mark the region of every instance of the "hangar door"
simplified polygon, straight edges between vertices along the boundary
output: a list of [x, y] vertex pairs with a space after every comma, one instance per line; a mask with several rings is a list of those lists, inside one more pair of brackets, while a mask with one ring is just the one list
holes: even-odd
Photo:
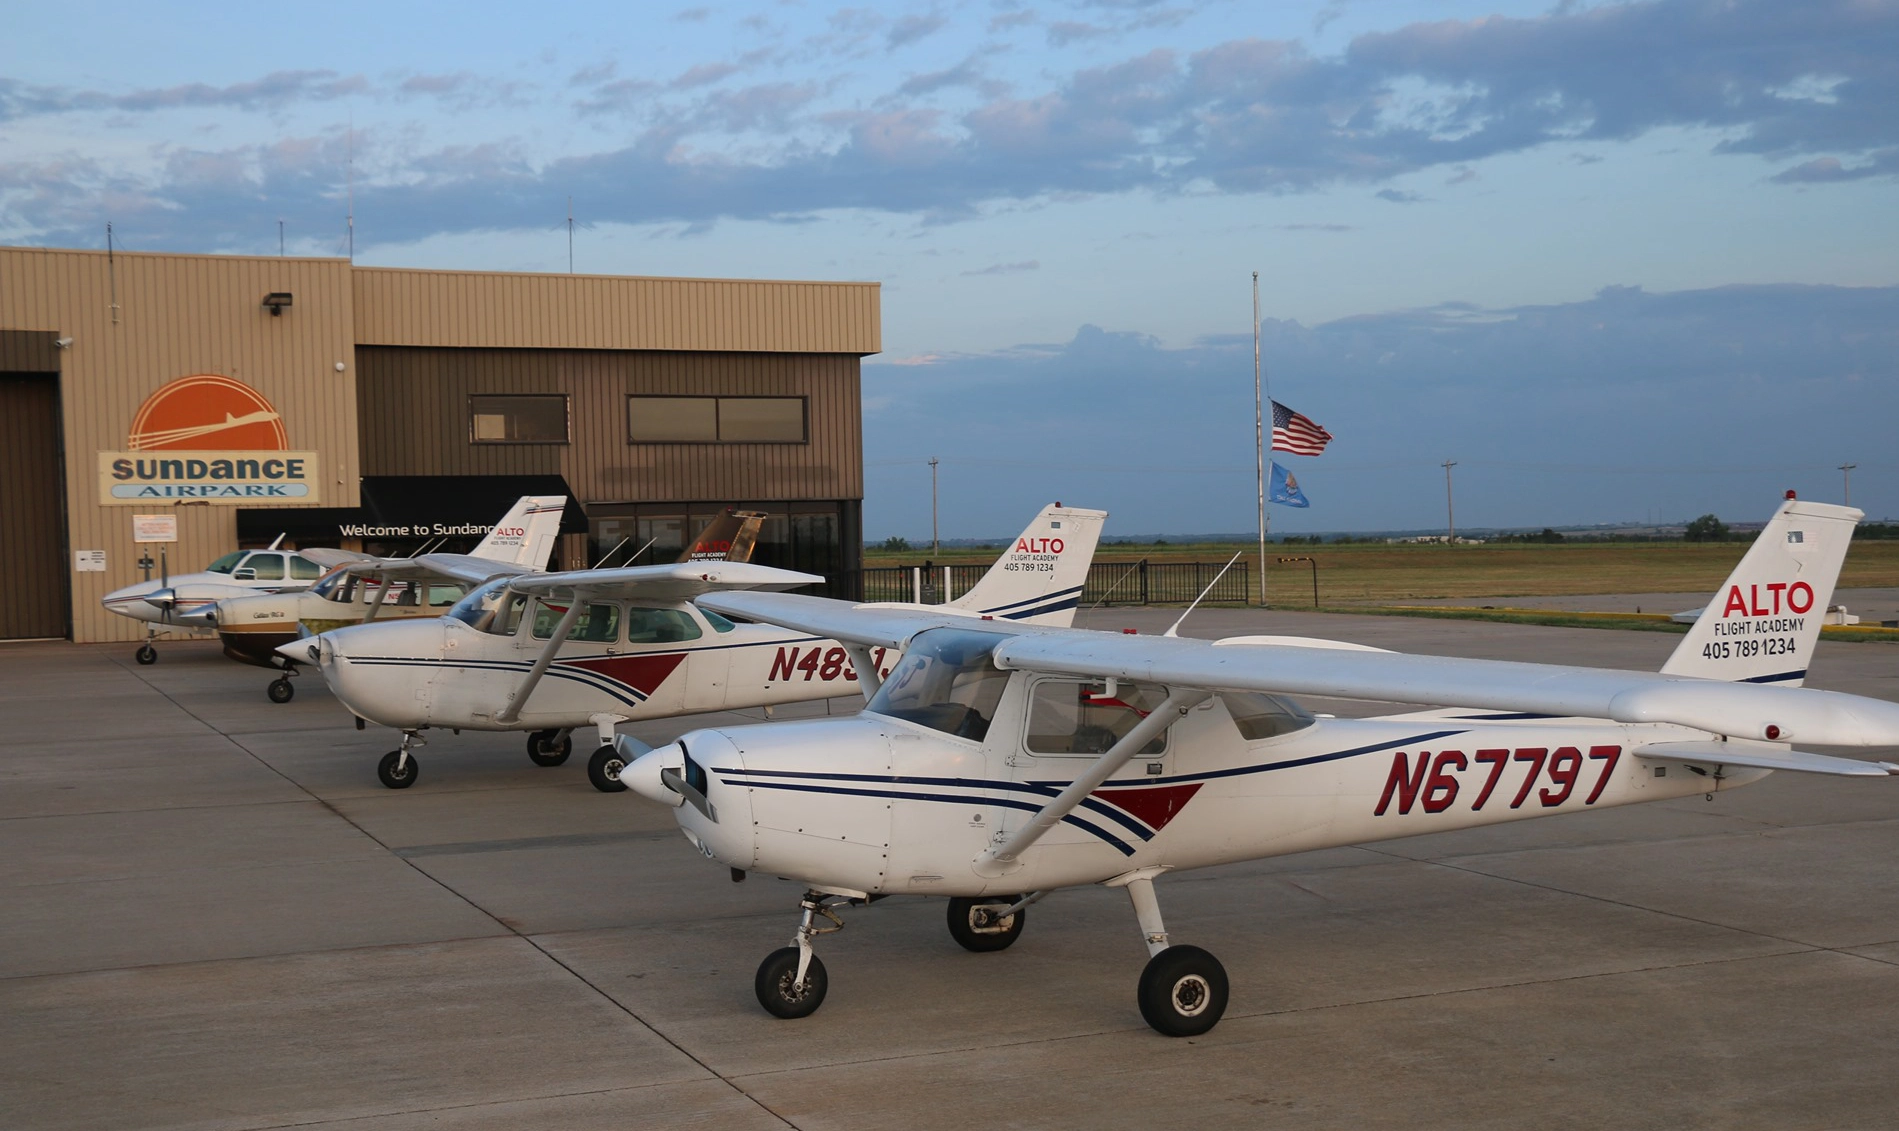
[[0, 372], [0, 483], [7, 484], [6, 499], [0, 507], [0, 615], [0, 639], [68, 636], [70, 600], [63, 527], [64, 497], [61, 460], [61, 429], [58, 376], [52, 373]]

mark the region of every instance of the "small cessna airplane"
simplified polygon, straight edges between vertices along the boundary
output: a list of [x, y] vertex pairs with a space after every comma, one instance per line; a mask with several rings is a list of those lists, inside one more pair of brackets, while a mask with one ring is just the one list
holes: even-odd
[[152, 642], [160, 631], [171, 630], [201, 635], [215, 627], [210, 614], [219, 600], [231, 597], [309, 589], [329, 568], [358, 556], [345, 551], [326, 549], [287, 551], [279, 549], [281, 536], [265, 550], [236, 551], [221, 556], [203, 571], [171, 577], [166, 570], [159, 579], [149, 580], [115, 590], [100, 599], [107, 610], [148, 624], [146, 639], [134, 656], [140, 665], [154, 664], [159, 656]]
[[[1021, 935], [1028, 907], [1059, 887], [1094, 883], [1127, 890], [1150, 956], [1136, 994], [1145, 1021], [1170, 1037], [1206, 1033], [1224, 1013], [1228, 974], [1206, 950], [1170, 942], [1154, 891], [1158, 876], [1191, 868], [1733, 788], [1779, 770], [1885, 778], [1899, 766], [1798, 751], [1791, 742], [1860, 747], [1899, 745], [1899, 704], [1801, 687], [1859, 510], [1794, 501], [1791, 494], [1659, 674], [1414, 655], [1319, 639], [1255, 636], [1213, 641], [1034, 627], [785, 594], [717, 593], [696, 599], [704, 607], [842, 641], [871, 697], [861, 716], [697, 730], [628, 763], [620, 778], [640, 795], [672, 806], [683, 833], [710, 861], [808, 884], [793, 944], [769, 954], [755, 976], [756, 997], [776, 1017], [805, 1017], [820, 1006], [829, 982], [811, 940], [842, 925], [838, 908], [896, 894], [948, 895], [949, 934], [970, 951], [1000, 951]], [[1440, 704], [1439, 709], [1364, 719], [1316, 718], [1284, 694]], [[875, 651], [904, 653], [881, 683]]]
[[[686, 563], [500, 577], [473, 590], [439, 619], [343, 627], [279, 649], [288, 660], [316, 664], [338, 699], [359, 718], [402, 730], [401, 746], [380, 760], [378, 777], [389, 788], [405, 788], [417, 778], [417, 761], [410, 752], [427, 728], [528, 731], [528, 755], [539, 766], [559, 766], [570, 754], [574, 729], [595, 726], [600, 741], [587, 766], [591, 784], [605, 792], [623, 791], [619, 769], [647, 748], [615, 731], [620, 722], [815, 700], [859, 693], [860, 666], [882, 669], [897, 659], [879, 648], [854, 666], [846, 647], [819, 635], [733, 621], [695, 607], [690, 599], [709, 592], [746, 589], [778, 590], [823, 581], [819, 576], [736, 562]], [[896, 605], [942, 615], [1059, 625], [1071, 624], [1106, 512], [1054, 505], [1044, 508], [976, 585], [948, 606]]]
[[543, 569], [557, 537], [566, 496], [526, 496], [517, 501], [470, 554], [425, 554], [409, 558], [377, 558], [340, 551], [323, 552], [347, 557], [307, 589], [225, 596], [202, 616], [218, 633], [225, 655], [233, 660], [282, 671], [266, 690], [271, 702], [288, 703], [293, 697], [297, 663], [278, 654], [277, 649], [308, 634], [371, 620], [440, 615], [474, 585], [500, 574]]

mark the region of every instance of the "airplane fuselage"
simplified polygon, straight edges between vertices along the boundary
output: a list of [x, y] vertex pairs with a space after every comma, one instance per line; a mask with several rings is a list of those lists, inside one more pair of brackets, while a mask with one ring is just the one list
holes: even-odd
[[1367, 719], [1320, 718], [1302, 729], [1263, 740], [1245, 740], [1217, 696], [1180, 719], [1160, 753], [1137, 756], [1054, 829], [1008, 865], [982, 858], [1093, 763], [1090, 756], [1032, 754], [1022, 715], [1005, 700], [984, 741], [973, 741], [881, 715], [693, 731], [679, 739], [703, 785], [711, 815], [684, 803], [674, 811], [687, 838], [716, 862], [847, 893], [976, 896], [1023, 893], [1106, 880], [1142, 869], [1184, 870], [1304, 851], [1705, 793], [1752, 782], [1769, 771], [1667, 764], [1630, 753], [1643, 743], [1707, 738], [1705, 734], [1667, 725], [1471, 717], [1471, 712], [1435, 712]]
[[[447, 617], [345, 627], [320, 638], [318, 666], [337, 698], [356, 715], [378, 724], [406, 730], [428, 727], [486, 730], [531, 730], [589, 726], [599, 715], [633, 721], [700, 712], [759, 707], [858, 694], [857, 675], [843, 647], [835, 641], [764, 625], [742, 623], [717, 629], [688, 604], [663, 606], [690, 619], [694, 638], [644, 642], [623, 636], [610, 642], [567, 641], [514, 719], [497, 721], [546, 645], [525, 623], [515, 635], [494, 635]], [[886, 669], [897, 658], [872, 655]]]

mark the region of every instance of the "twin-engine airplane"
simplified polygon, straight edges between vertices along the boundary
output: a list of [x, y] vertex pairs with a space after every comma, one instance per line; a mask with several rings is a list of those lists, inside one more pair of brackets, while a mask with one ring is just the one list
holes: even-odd
[[276, 650], [307, 635], [366, 621], [440, 615], [472, 587], [494, 576], [540, 570], [547, 565], [566, 503], [566, 496], [526, 496], [519, 499], [469, 554], [432, 553], [406, 558], [377, 558], [340, 551], [307, 551], [346, 557], [307, 589], [224, 596], [203, 617], [217, 632], [227, 658], [282, 671], [266, 690], [271, 701], [284, 704], [293, 698], [297, 663]]
[[191, 634], [202, 634], [214, 628], [213, 610], [219, 600], [238, 596], [306, 590], [330, 568], [359, 556], [345, 551], [325, 549], [290, 551], [280, 550], [281, 536], [266, 549], [226, 553], [199, 572], [150, 579], [110, 592], [100, 599], [106, 610], [148, 624], [146, 639], [134, 655], [140, 665], [154, 664], [159, 656], [152, 641], [160, 631], [180, 631]]
[[[685, 562], [669, 565], [522, 575], [495, 579], [472, 591], [439, 619], [356, 625], [282, 648], [285, 657], [317, 665], [337, 698], [358, 717], [403, 731], [401, 745], [380, 760], [378, 777], [389, 788], [405, 788], [417, 778], [416, 746], [426, 728], [528, 731], [528, 755], [537, 765], [558, 766], [568, 757], [575, 728], [597, 727], [599, 745], [589, 760], [588, 778], [600, 791], [619, 792], [619, 769], [647, 748], [615, 730], [619, 723], [699, 712], [752, 708], [858, 694], [861, 670], [885, 670], [897, 657], [879, 647], [853, 659], [849, 646], [809, 633], [734, 621], [693, 606], [691, 598], [723, 590], [778, 590], [825, 580], [814, 575], [737, 562]], [[931, 610], [932, 616], [1058, 625], [1071, 624], [1106, 513], [1056, 505], [1045, 507], [975, 586], [947, 606], [881, 606]]]
[[[1228, 974], [1210, 953], [1169, 940], [1153, 882], [1170, 871], [1734, 788], [1779, 770], [1885, 778], [1899, 766], [1802, 752], [1792, 742], [1858, 747], [1899, 745], [1899, 704], [1801, 687], [1859, 510], [1793, 501], [1791, 494], [1659, 674], [1400, 654], [1336, 641], [1264, 636], [1208, 641], [969, 621], [915, 609], [884, 609], [792, 594], [718, 593], [697, 598], [704, 608], [841, 640], [872, 696], [861, 716], [697, 730], [628, 764], [620, 777], [642, 796], [672, 805], [685, 836], [711, 861], [808, 884], [793, 944], [768, 955], [754, 979], [759, 1002], [777, 1017], [805, 1017], [824, 1000], [828, 975], [810, 945], [841, 905], [900, 894], [947, 895], [950, 934], [970, 951], [1002, 950], [1022, 933], [1028, 907], [1056, 889], [1088, 883], [1126, 889], [1150, 955], [1136, 994], [1145, 1021], [1171, 1037], [1204, 1033], [1220, 1019], [1228, 999]], [[1316, 718], [1283, 694], [1437, 704], [1441, 709], [1364, 719]], [[876, 650], [904, 655], [879, 686]]]

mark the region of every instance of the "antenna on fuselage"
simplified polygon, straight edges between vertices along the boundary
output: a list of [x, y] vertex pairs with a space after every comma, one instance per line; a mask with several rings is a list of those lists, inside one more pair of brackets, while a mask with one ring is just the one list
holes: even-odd
[[1168, 637], [1177, 637], [1179, 627], [1231, 567], [1243, 555], [1244, 551], [1235, 554], [1208, 585], [1185, 610], [1182, 615], [1162, 636]]

